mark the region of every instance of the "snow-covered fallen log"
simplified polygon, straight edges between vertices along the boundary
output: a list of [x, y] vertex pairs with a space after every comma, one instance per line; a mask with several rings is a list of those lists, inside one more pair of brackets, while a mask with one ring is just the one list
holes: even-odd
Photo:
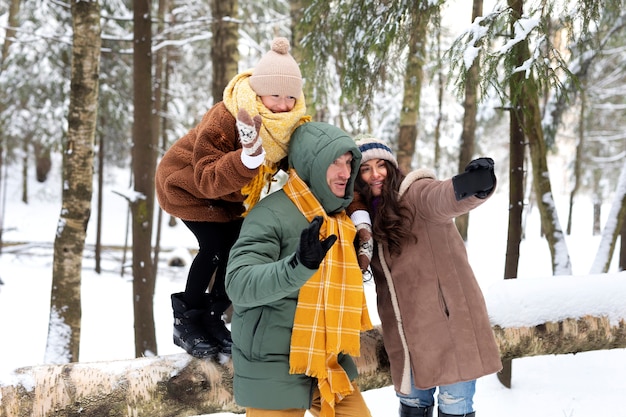
[[[158, 357], [95, 363], [74, 363], [63, 365], [45, 365], [16, 369], [12, 382], [0, 387], [0, 417], [24, 417], [81, 415], [86, 417], [113, 416], [181, 416], [228, 412], [243, 412], [232, 400], [232, 362], [222, 364], [209, 360], [200, 360], [183, 353]], [[570, 353], [626, 347], [626, 274], [605, 275], [582, 277], [561, 276], [538, 279], [503, 280], [484, 292], [496, 336], [503, 358], [510, 359], [527, 356]], [[359, 383], [363, 391], [390, 385], [388, 361], [382, 342], [381, 331], [377, 328], [362, 335], [362, 355], [357, 360], [360, 374]]]
[[603, 274], [583, 276], [556, 276], [532, 279], [512, 279], [500, 281], [484, 292], [490, 317], [502, 357], [508, 359], [539, 355], [575, 353], [579, 352], [626, 347], [626, 272], [614, 274]]

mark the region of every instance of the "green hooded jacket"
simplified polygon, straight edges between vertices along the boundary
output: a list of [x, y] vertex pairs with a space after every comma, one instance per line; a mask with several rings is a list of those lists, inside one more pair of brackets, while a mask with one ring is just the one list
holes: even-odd
[[[226, 289], [233, 304], [233, 315], [231, 325], [233, 344], [232, 356], [234, 367], [233, 389], [236, 402], [239, 406], [265, 409], [310, 408], [316, 380], [303, 374], [289, 374], [289, 355], [291, 336], [299, 289], [316, 272], [294, 260], [301, 232], [309, 223], [283, 191], [279, 190], [262, 199], [246, 216], [238, 239], [231, 251], [227, 268]], [[309, 122], [296, 129], [290, 141], [289, 162], [329, 214], [342, 212], [352, 200], [354, 183], [362, 157], [352, 138], [339, 128], [320, 122]], [[345, 198], [336, 197], [327, 185], [326, 172], [331, 163], [346, 152], [352, 152], [352, 171]], [[357, 370], [351, 357], [340, 354], [339, 361], [352, 380], [357, 376]]]

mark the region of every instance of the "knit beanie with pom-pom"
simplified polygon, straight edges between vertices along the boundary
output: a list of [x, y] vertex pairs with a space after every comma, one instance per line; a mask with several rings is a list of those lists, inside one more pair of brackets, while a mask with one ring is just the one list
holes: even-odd
[[398, 169], [398, 163], [390, 147], [384, 142], [369, 135], [362, 134], [355, 137], [354, 139], [362, 155], [361, 164], [373, 159], [381, 159], [389, 161]]
[[273, 40], [271, 50], [263, 56], [254, 69], [252, 75], [249, 80], [249, 84], [258, 96], [279, 95], [300, 98], [302, 91], [303, 82], [301, 73], [298, 65], [294, 59], [289, 53], [290, 47], [289, 41], [283, 37], [278, 37]]

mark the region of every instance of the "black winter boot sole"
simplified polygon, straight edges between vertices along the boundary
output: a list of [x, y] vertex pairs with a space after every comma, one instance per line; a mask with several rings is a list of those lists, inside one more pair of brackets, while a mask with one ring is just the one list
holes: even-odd
[[197, 358], [201, 359], [210, 358], [217, 359], [220, 352], [219, 346], [206, 346], [203, 342], [201, 347], [199, 347], [197, 342], [193, 340], [191, 344], [179, 336], [173, 334], [173, 340], [174, 344], [182, 348], [189, 354]]

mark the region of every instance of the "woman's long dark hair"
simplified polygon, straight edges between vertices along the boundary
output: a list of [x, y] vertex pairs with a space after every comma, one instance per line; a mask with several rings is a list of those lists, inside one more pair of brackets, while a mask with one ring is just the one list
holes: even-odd
[[398, 192], [401, 183], [405, 176], [401, 171], [388, 161], [384, 160], [387, 171], [387, 175], [385, 179], [380, 198], [375, 207], [373, 203], [374, 198], [368, 185], [358, 175], [355, 184], [355, 189], [360, 195], [363, 201], [367, 206], [369, 212], [373, 214], [373, 225], [372, 229], [373, 233], [373, 238], [377, 241], [386, 243], [391, 254], [399, 254], [402, 248], [402, 242], [412, 235], [404, 223], [410, 216], [409, 210], [398, 200]]

